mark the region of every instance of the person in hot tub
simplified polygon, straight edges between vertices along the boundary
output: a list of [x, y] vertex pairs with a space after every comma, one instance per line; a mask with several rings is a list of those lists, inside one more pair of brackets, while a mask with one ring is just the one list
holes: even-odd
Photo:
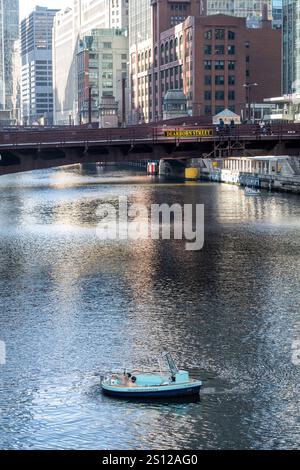
[[132, 377], [130, 373], [127, 373], [125, 371], [121, 377], [121, 384], [124, 386], [131, 386], [129, 385], [133, 382], [131, 382], [131, 377]]

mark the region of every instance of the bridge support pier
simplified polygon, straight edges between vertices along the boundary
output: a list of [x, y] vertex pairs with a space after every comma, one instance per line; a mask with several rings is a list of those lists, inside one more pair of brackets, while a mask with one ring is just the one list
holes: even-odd
[[159, 163], [159, 175], [168, 178], [180, 178], [184, 177], [185, 171], [186, 165], [187, 167], [187, 162], [168, 159], [168, 160], [161, 159]]

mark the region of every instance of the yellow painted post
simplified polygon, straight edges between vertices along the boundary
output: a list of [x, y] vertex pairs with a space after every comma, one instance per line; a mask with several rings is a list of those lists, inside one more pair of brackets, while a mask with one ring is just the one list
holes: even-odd
[[200, 175], [200, 169], [198, 168], [190, 167], [185, 169], [185, 179], [194, 180], [195, 180], [199, 179]]

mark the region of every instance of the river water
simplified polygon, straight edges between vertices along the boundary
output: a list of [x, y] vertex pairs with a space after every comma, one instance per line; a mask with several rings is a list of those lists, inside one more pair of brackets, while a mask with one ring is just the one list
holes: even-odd
[[[0, 448], [5, 449], [292, 449], [300, 445], [300, 362], [295, 349], [300, 338], [299, 285], [300, 274], [299, 251], [300, 210], [299, 195], [263, 192], [260, 197], [245, 197], [242, 189], [236, 186], [214, 183], [157, 182], [137, 172], [90, 167], [72, 167], [0, 177], [0, 223], [0, 336], [4, 364], [0, 365]], [[103, 241], [97, 237], [97, 208], [100, 203], [116, 201], [120, 195], [127, 196], [130, 202], [155, 203], [205, 203], [205, 246], [200, 252], [185, 251], [184, 241]], [[107, 371], [146, 364], [163, 349], [170, 350], [181, 367], [187, 367], [193, 376], [205, 380], [200, 401], [167, 403], [134, 403], [101, 396], [98, 378]], [[4, 342], [6, 349], [6, 362], [3, 356]]]

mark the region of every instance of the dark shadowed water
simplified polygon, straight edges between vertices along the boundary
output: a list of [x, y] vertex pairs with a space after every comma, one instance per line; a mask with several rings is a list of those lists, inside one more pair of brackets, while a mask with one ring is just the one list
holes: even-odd
[[[6, 364], [0, 365], [0, 448], [5, 449], [135, 449], [298, 448], [300, 443], [300, 370], [293, 348], [300, 337], [299, 290], [300, 268], [299, 258], [300, 200], [296, 195], [263, 192], [260, 198], [245, 197], [242, 189], [235, 186], [209, 183], [197, 184], [156, 183], [147, 177], [123, 171], [102, 170], [92, 167], [88, 170], [69, 168], [0, 177], [0, 340], [6, 344]], [[205, 203], [205, 246], [201, 252], [186, 252], [183, 241], [102, 241], [97, 238], [97, 208], [100, 202], [115, 201], [119, 195], [127, 195], [130, 202], [155, 203]], [[99, 376], [109, 370], [144, 364], [163, 349], [169, 349], [182, 367], [187, 367], [194, 376], [205, 380], [200, 402], [184, 403], [134, 403], [102, 397], [99, 386]]]

